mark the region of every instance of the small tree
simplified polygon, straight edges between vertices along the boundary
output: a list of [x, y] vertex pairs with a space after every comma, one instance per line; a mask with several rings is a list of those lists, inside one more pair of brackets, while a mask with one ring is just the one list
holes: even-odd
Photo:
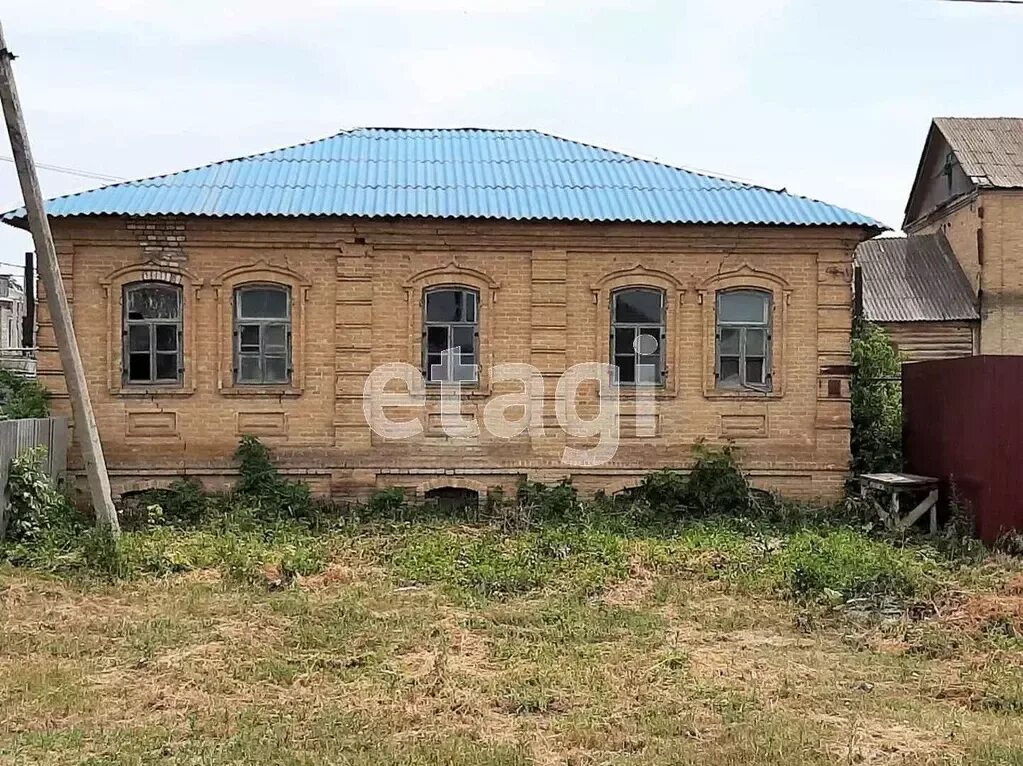
[[901, 357], [884, 330], [875, 325], [860, 321], [854, 327], [852, 342], [852, 358], [855, 368], [851, 393], [852, 423], [852, 467], [855, 472], [899, 471], [902, 467], [902, 434]]

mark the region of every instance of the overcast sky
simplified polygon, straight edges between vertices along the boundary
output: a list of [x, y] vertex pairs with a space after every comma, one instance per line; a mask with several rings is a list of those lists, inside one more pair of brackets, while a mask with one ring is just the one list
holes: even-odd
[[[163, 173], [312, 139], [354, 126], [444, 126], [529, 127], [673, 163], [778, 187], [858, 210], [897, 228], [930, 120], [934, 115], [1007, 116], [1023, 115], [1023, 5], [914, 0], [286, 0], [48, 0], [44, 3], [2, 3], [2, 16], [37, 161], [127, 179]], [[90, 189], [103, 181], [40, 170], [46, 196]], [[31, 243], [27, 235], [4, 226], [0, 228], [0, 260], [19, 262]], [[0, 209], [22, 203], [12, 163], [0, 160]], [[11, 157], [5, 134], [0, 154]]]

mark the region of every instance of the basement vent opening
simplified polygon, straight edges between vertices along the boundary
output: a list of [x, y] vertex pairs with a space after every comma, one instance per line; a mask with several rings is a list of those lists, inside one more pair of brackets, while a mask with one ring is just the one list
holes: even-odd
[[439, 487], [426, 491], [425, 498], [429, 501], [436, 504], [438, 508], [449, 511], [478, 508], [479, 502], [479, 493], [471, 489], [455, 487]]

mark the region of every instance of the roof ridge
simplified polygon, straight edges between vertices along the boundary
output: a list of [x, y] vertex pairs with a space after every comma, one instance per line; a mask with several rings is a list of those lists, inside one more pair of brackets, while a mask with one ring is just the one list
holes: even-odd
[[[682, 193], [727, 193], [742, 191], [733, 187], [709, 186], [697, 186], [685, 188], [669, 188], [646, 185], [609, 184], [601, 185], [581, 183], [548, 184], [532, 183], [498, 183], [458, 184], [454, 183], [440, 184], [401, 184], [367, 183], [358, 185], [359, 189], [449, 190], [462, 188], [483, 189], [528, 189], [532, 188], [555, 189], [575, 189], [647, 191], [651, 192], [668, 191]], [[218, 189], [239, 188], [258, 188], [259, 184], [215, 183], [200, 182], [192, 184], [182, 185], [192, 188]], [[311, 183], [281, 183], [276, 186], [283, 189], [315, 189], [318, 185]], [[820, 202], [831, 207], [841, 207]]]
[[537, 133], [538, 131], [531, 128], [492, 128], [473, 126], [449, 127], [424, 127], [380, 126], [360, 126], [349, 129], [349, 132], [362, 131], [392, 131], [397, 132], [401, 131], [414, 132], [480, 132], [503, 133]]
[[1007, 115], [1005, 116], [981, 116], [977, 117], [967, 116], [940, 116], [932, 118], [936, 121], [969, 121], [973, 122], [992, 121], [1023, 121], [1023, 116], [1015, 116]]

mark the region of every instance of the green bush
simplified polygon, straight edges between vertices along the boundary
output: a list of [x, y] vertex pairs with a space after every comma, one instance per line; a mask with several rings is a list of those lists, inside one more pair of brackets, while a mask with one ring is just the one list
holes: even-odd
[[383, 518], [400, 518], [407, 502], [404, 490], [399, 487], [389, 487], [378, 490], [372, 495], [367, 504], [367, 509], [373, 516]]
[[634, 509], [638, 504], [648, 506], [654, 513], [676, 515], [680, 516], [684, 514], [689, 500], [688, 491], [689, 485], [688, 476], [682, 471], [675, 469], [662, 469], [645, 475], [639, 486], [627, 493], [626, 498], [627, 504]]
[[204, 519], [207, 507], [207, 499], [201, 484], [198, 480], [185, 478], [174, 480], [164, 493], [161, 505], [164, 519], [167, 523], [177, 526], [194, 526], [198, 524]]
[[49, 404], [51, 393], [34, 379], [25, 377], [7, 369], [0, 369], [0, 419], [44, 418], [49, 416]]
[[525, 521], [551, 521], [577, 518], [581, 515], [582, 507], [577, 491], [568, 478], [552, 485], [522, 480], [518, 484], [516, 496], [520, 517]]
[[763, 511], [763, 503], [738, 465], [736, 449], [731, 445], [715, 448], [700, 440], [693, 447], [694, 464], [688, 473], [673, 469], [665, 469], [647, 474], [640, 485], [629, 494], [632, 505], [631, 513], [637, 518], [642, 517], [644, 508], [648, 508], [656, 516], [675, 518], [697, 518], [715, 515], [744, 516]]
[[8, 477], [7, 492], [9, 500], [6, 518], [6, 538], [14, 543], [32, 542], [40, 537], [44, 530], [73, 530], [83, 527], [83, 521], [69, 500], [57, 488], [45, 470], [46, 447], [39, 446], [24, 451], [11, 460]]
[[309, 487], [302, 483], [285, 479], [281, 476], [272, 462], [270, 450], [256, 438], [246, 434], [241, 439], [235, 455], [240, 464], [240, 477], [235, 493], [251, 503], [253, 512], [259, 517], [269, 521], [281, 519], [302, 519], [308, 521], [317, 521], [319, 509], [312, 499]]
[[190, 478], [181, 478], [173, 481], [167, 488], [153, 489], [122, 498], [118, 509], [123, 529], [140, 529], [152, 526], [167, 525], [180, 528], [189, 528], [199, 526], [207, 517], [211, 501], [198, 480]]
[[851, 438], [853, 471], [857, 473], [897, 471], [902, 470], [902, 434], [901, 357], [884, 330], [867, 322], [858, 322], [855, 327], [852, 342], [852, 359], [855, 369], [851, 392], [852, 433]]
[[687, 506], [690, 513], [703, 516], [718, 514], [729, 515], [746, 515], [751, 509], [753, 502], [751, 486], [738, 465], [736, 451], [733, 445], [726, 445], [719, 449], [709, 448], [701, 439], [693, 448], [695, 462], [689, 474], [687, 486]]

